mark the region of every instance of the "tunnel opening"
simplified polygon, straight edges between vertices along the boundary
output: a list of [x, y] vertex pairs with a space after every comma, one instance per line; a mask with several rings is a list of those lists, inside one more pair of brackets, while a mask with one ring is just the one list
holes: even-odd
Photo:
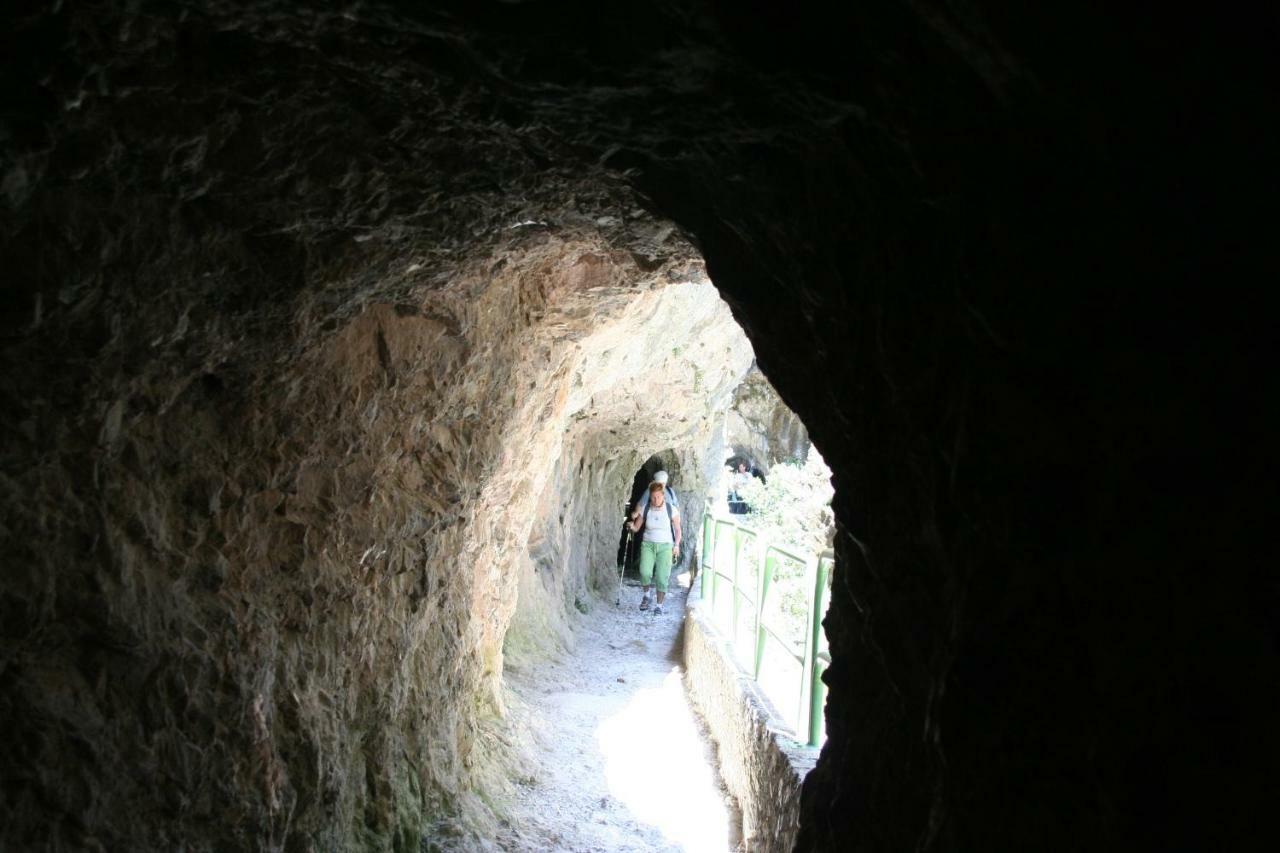
[[[601, 336], [663, 314], [668, 296], [713, 276], [771, 380], [805, 421], [835, 472], [840, 580], [831, 587], [830, 737], [804, 788], [800, 850], [1274, 849], [1278, 601], [1266, 509], [1274, 504], [1274, 323], [1252, 267], [1271, 270], [1273, 135], [1264, 125], [1274, 20], [1179, 7], [1052, 10], [1034, 4], [856, 3], [805, 11], [686, 0], [599, 12], [599, 3], [375, 3], [299, 10], [235, 1], [216, 4], [35, 4], [7, 20], [4, 132], [0, 132], [1, 442], [0, 847], [7, 849], [402, 849], [497, 837], [511, 768], [522, 708], [503, 683], [551, 674], [567, 711], [579, 674], [557, 662], [576, 646], [617, 644], [596, 604], [614, 577], [619, 498], [650, 453], [690, 446], [680, 437], [630, 435], [639, 352], [674, 358], [707, 336]], [[748, 431], [733, 447], [772, 473], [800, 435], [795, 423], [766, 448]], [[727, 383], [724, 373], [675, 372], [685, 389]]]
[[[682, 695], [684, 599], [701, 591], [695, 584], [704, 519], [723, 511], [727, 424], [745, 416], [735, 408], [735, 394], [756, 368], [749, 342], [706, 277], [692, 283], [664, 285], [623, 324], [596, 313], [573, 342], [580, 356], [571, 372], [571, 393], [543, 457], [531, 458], [526, 466], [544, 471], [525, 546], [516, 553], [517, 591], [494, 674], [504, 713], [485, 724], [506, 733], [517, 719], [536, 732], [560, 726], [582, 738], [586, 717], [605, 706], [620, 719], [635, 719], [633, 713], [610, 704], [623, 696], [640, 706], [661, 696], [672, 714], [650, 720], [658, 741], [671, 725], [682, 739], [698, 729], [701, 747], [692, 755], [708, 769], [678, 772], [707, 781], [698, 796], [720, 804], [702, 815], [686, 814], [677, 827], [666, 820], [644, 818], [642, 832], [658, 831], [697, 841], [691, 849], [727, 849], [724, 832], [743, 834], [743, 815], [725, 787], [702, 726]], [[551, 780], [538, 786], [538, 797], [571, 804], [601, 779], [631, 807], [599, 809], [593, 829], [575, 838], [587, 845], [652, 811], [639, 793], [674, 772], [672, 761], [620, 746], [623, 728], [607, 723], [595, 731], [596, 745], [583, 749], [551, 735], [492, 759], [495, 768], [515, 763], [526, 769], [500, 775]], [[661, 471], [675, 495], [685, 544], [670, 572], [663, 613], [659, 579], [666, 573], [654, 571], [653, 600], [639, 578], [640, 535], [628, 536], [625, 527]], [[497, 784], [491, 793], [548, 834], [559, 831], [529, 815], [530, 786]], [[782, 401], [768, 388], [769, 402], [745, 413], [762, 441], [783, 442], [784, 436], [758, 420]], [[578, 775], [558, 776], [566, 747], [583, 766]], [[573, 667], [575, 676], [552, 675], [550, 689], [540, 675], [550, 668], [559, 673]], [[573, 690], [554, 687], [562, 676], [573, 680]], [[709, 830], [720, 840], [705, 848]], [[646, 732], [628, 734], [644, 744]], [[599, 680], [606, 669], [617, 676]]]
[[[632, 510], [641, 499], [645, 491], [660, 471], [666, 471], [669, 476], [673, 489], [675, 483], [680, 480], [679, 459], [673, 448], [668, 448], [652, 455], [638, 468], [633, 478], [629, 496], [626, 501], [628, 511]], [[667, 458], [672, 462], [666, 463]]]

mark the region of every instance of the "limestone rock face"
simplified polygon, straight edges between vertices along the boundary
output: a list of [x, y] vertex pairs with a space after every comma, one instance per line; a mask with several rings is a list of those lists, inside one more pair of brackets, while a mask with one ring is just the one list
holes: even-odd
[[781, 461], [803, 462], [806, 457], [809, 445], [808, 433], [802, 421], [781, 399], [758, 368], [753, 368], [735, 391], [728, 414], [726, 426], [727, 442], [735, 453], [747, 456], [767, 473], [768, 467]]
[[[572, 642], [561, 618], [596, 592], [612, 602], [617, 578], [616, 550], [634, 472], [653, 453], [664, 448], [677, 448], [670, 467], [677, 472], [684, 528], [690, 547], [695, 544], [710, 479], [716, 472], [721, 449], [715, 444], [720, 420], [732, 392], [749, 368], [752, 349], [713, 286], [704, 281], [666, 286], [656, 298], [635, 300], [626, 314], [611, 324], [599, 313], [576, 346], [576, 366], [569, 383], [566, 420], [554, 422], [541, 443], [521, 441], [517, 430], [501, 468], [517, 477], [495, 476], [495, 493], [530, 494], [536, 503], [514, 507], [514, 520], [527, 538], [528, 560], [516, 563], [527, 576], [520, 585], [519, 615], [508, 644], [545, 650], [548, 641]], [[554, 347], [535, 358], [536, 364], [557, 353]], [[541, 415], [530, 411], [530, 420], [536, 424]]]
[[[79, 453], [55, 453], [48, 468], [13, 471], [11, 482], [31, 499], [13, 512], [7, 625], [36, 637], [56, 626], [55, 640], [14, 650], [10, 749], [39, 751], [52, 794], [68, 809], [96, 814], [91, 836], [69, 836], [66, 842], [160, 846], [197, 832], [208, 849], [255, 845], [271, 837], [406, 844], [432, 819], [468, 807], [453, 798], [477, 788], [479, 713], [500, 708], [501, 651], [527, 549], [558, 595], [529, 603], [555, 622], [614, 566], [609, 541], [595, 535], [652, 442], [705, 447], [713, 415], [749, 366], [751, 349], [716, 292], [679, 242], [661, 267], [647, 273], [601, 239], [523, 235], [428, 287], [405, 287], [392, 305], [373, 287], [326, 324], [294, 319], [287, 351], [266, 356], [277, 338], [247, 334], [192, 365], [159, 340], [137, 375], [95, 383], [72, 424], [88, 438]], [[131, 769], [119, 784], [67, 787], [58, 771], [85, 765]], [[99, 358], [139, 343], [128, 324], [156, 322], [142, 311], [102, 348]], [[42, 814], [19, 800], [7, 823], [11, 832], [33, 832]], [[184, 342], [205, 353], [209, 329], [184, 323]], [[77, 538], [68, 518], [90, 518], [91, 539]], [[141, 723], [147, 733], [144, 750], [127, 733]], [[175, 778], [168, 793], [155, 788], [156, 775]], [[206, 831], [194, 827], [217, 813], [224, 818]], [[43, 507], [57, 505], [64, 521], [49, 520]]]
[[[3, 391], [6, 405], [3, 756], [3, 847], [205, 849], [394, 847], [410, 850], [447, 820], [479, 832], [492, 813], [480, 800], [501, 762], [480, 727], [501, 711], [502, 648], [525, 568], [554, 553], [542, 578], [554, 594], [526, 605], [562, 632], [566, 609], [615, 565], [596, 519], [612, 516], [634, 468], [656, 441], [700, 454], [709, 419], [748, 368], [752, 352], [686, 238], [642, 211], [624, 184], [597, 171], [548, 173], [517, 129], [478, 136], [444, 94], [370, 83], [362, 98], [335, 94], [350, 83], [337, 60], [311, 79], [309, 53], [281, 61], [304, 87], [275, 90], [257, 75], [258, 62], [223, 64], [227, 41], [280, 60], [273, 35], [144, 16], [92, 23], [125, 45], [82, 54], [140, 82], [68, 111], [54, 150], [17, 150], [8, 183], [40, 182], [38, 197], [10, 198], [3, 251], [26, 300], [8, 319]], [[187, 102], [198, 90], [212, 97], [205, 112]], [[564, 497], [573, 513], [551, 514]]]
[[6, 12], [0, 144], [0, 494], [0, 560], [0, 846], [9, 849], [414, 849], [457, 816], [480, 826], [502, 740], [482, 735], [500, 712], [504, 642], [564, 635], [564, 603], [592, 587], [617, 534], [619, 490], [651, 449], [677, 448], [684, 473], [699, 471], [704, 408], [679, 400], [643, 407], [673, 386], [713, 407], [751, 356], [697, 356], [699, 337], [732, 338], [705, 296], [688, 319], [662, 314], [668, 292], [700, 287], [701, 262], [752, 343], [759, 366], [834, 470], [837, 568], [830, 611], [829, 740], [804, 789], [799, 847], [806, 850], [1272, 849], [1280, 658], [1271, 520], [1277, 464], [1273, 315], [1263, 298], [1274, 279], [1274, 136], [1259, 119], [1274, 100], [1274, 22], [1267, 11], [883, 0], [823, 6], [710, 0], [307, 4], [227, 0], [206, 4], [28, 4]]

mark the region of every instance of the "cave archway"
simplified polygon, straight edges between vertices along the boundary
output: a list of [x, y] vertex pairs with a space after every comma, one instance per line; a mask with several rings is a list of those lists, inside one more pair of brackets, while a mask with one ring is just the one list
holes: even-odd
[[[478, 721], [502, 710], [493, 690], [517, 576], [502, 569], [529, 558], [530, 596], [562, 606], [586, 571], [557, 541], [613, 552], [617, 495], [642, 460], [588, 429], [598, 377], [578, 374], [596, 317], [624, 321], [707, 272], [754, 347], [760, 366], [835, 471], [841, 581], [832, 591], [829, 741], [805, 788], [802, 849], [928, 850], [1267, 849], [1279, 751], [1269, 713], [1280, 687], [1268, 521], [1276, 464], [1272, 313], [1254, 282], [1272, 280], [1274, 137], [1257, 106], [1272, 102], [1274, 22], [1258, 11], [1052, 9], [1031, 4], [855, 3], [823, 10], [679, 0], [663, 4], [388, 3], [324, 10], [57, 3], [9, 14], [2, 172], [4, 589], [0, 703], [3, 847], [119, 848], [412, 847], [451, 808], [468, 808], [487, 754]], [[582, 476], [599, 499], [554, 486]]]
[[641, 498], [645, 489], [654, 478], [658, 471], [666, 470], [669, 476], [671, 485], [674, 489], [680, 481], [680, 458], [672, 447], [653, 454], [639, 467], [634, 475], [628, 500], [628, 509], [632, 509]]

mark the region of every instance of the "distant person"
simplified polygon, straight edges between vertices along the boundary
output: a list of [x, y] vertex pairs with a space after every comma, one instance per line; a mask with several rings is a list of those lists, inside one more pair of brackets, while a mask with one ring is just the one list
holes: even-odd
[[748, 464], [745, 460], [740, 460], [736, 470], [730, 476], [730, 489], [728, 499], [731, 514], [745, 514], [749, 512], [750, 508], [743, 498], [742, 491], [751, 481], [752, 477]]
[[653, 611], [655, 616], [661, 615], [673, 564], [678, 560], [681, 541], [681, 517], [678, 509], [666, 501], [666, 489], [664, 485], [655, 481], [648, 486], [644, 508], [638, 505], [632, 516], [631, 530], [635, 532], [644, 531], [641, 539], [639, 572], [644, 593], [639, 610], [648, 610], [650, 606], [650, 590], [656, 586], [656, 604]]
[[[659, 470], [654, 476], [653, 482], [662, 485], [666, 501], [671, 504], [672, 508], [678, 510], [679, 506], [679, 501], [674, 489], [668, 484], [669, 476], [667, 471], [663, 470]], [[647, 488], [640, 500], [638, 505], [641, 512], [647, 510], [650, 500]]]

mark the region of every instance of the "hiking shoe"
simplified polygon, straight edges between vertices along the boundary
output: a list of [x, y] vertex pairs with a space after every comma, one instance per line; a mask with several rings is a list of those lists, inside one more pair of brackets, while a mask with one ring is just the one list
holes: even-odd
[[657, 616], [662, 615], [663, 609], [661, 605], [655, 605], [653, 611], [653, 615]]
[[650, 597], [646, 594], [642, 599], [639, 608], [641, 611], [648, 610], [650, 605]]

